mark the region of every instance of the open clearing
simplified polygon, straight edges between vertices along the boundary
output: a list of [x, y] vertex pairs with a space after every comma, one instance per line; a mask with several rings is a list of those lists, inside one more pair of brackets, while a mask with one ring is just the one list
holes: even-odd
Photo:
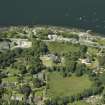
[[67, 104], [70, 105], [91, 105], [89, 104], [84, 101], [78, 101], [73, 103]]
[[62, 54], [70, 52], [79, 52], [79, 50], [80, 50], [78, 45], [74, 45], [70, 43], [54, 42], [50, 42], [49, 44], [48, 42], [48, 47], [50, 52], [55, 53]]
[[51, 67], [53, 64], [52, 60], [48, 57], [46, 56], [42, 57], [40, 57], [40, 58], [45, 66], [47, 67]]
[[68, 96], [75, 95], [82, 92], [83, 91], [85, 90], [83, 89], [87, 89], [91, 87], [92, 83], [89, 79], [88, 76], [85, 75], [81, 77], [77, 77], [73, 75], [73, 76], [65, 78], [63, 78], [63, 76], [58, 72], [51, 72], [53, 73], [49, 73], [49, 88], [47, 92], [48, 92], [48, 96], [54, 97], [61, 96]]

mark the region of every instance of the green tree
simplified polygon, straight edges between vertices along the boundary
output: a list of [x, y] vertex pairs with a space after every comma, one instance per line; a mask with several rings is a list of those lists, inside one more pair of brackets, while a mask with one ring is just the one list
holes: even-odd
[[101, 67], [105, 67], [105, 54], [101, 54], [103, 55], [99, 55], [98, 58], [99, 66]]
[[34, 87], [39, 88], [44, 84], [42, 84], [43, 82], [37, 78], [35, 78], [32, 80]]
[[84, 64], [78, 63], [77, 63], [75, 72], [77, 76], [82, 76], [86, 71], [86, 66]]
[[81, 58], [84, 58], [87, 51], [87, 46], [83, 45], [81, 45], [80, 48], [80, 54]]

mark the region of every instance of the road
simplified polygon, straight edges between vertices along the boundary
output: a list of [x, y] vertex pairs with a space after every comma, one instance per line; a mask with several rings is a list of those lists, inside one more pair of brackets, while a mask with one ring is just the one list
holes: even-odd
[[43, 40], [41, 41], [48, 42], [57, 42], [55, 41], [60, 42], [70, 42], [74, 44], [78, 44], [87, 46], [88, 47], [92, 47], [96, 48], [105, 49], [105, 46], [97, 45], [92, 45], [90, 42], [90, 45], [88, 41], [88, 44], [85, 40], [85, 42], [79, 42], [78, 40], [78, 43], [76, 43], [72, 41], [59, 40]]

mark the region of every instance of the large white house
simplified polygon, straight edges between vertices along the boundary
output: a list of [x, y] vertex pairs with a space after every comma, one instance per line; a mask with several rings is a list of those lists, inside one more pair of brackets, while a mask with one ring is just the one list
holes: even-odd
[[28, 48], [32, 46], [32, 42], [27, 40], [28, 39], [11, 39], [12, 43], [14, 44], [13, 47], [14, 48], [19, 48], [17, 47], [22, 48]]

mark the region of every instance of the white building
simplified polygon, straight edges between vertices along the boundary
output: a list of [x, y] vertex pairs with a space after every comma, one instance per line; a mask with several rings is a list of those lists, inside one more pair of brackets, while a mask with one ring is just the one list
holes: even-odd
[[51, 40], [55, 40], [53, 41], [57, 40], [57, 38], [58, 36], [54, 34], [55, 35], [48, 35], [48, 39]]
[[14, 48], [19, 48], [17, 47], [22, 48], [28, 48], [32, 47], [32, 42], [27, 40], [28, 39], [11, 39], [12, 43], [14, 44], [13, 47]]

